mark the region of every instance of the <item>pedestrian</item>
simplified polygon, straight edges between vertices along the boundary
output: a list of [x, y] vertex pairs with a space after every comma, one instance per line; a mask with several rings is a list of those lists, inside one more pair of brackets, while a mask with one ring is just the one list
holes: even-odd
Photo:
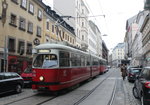
[[126, 66], [127, 65], [123, 64], [121, 66], [121, 75], [123, 79], [124, 81], [127, 75], [127, 71]]

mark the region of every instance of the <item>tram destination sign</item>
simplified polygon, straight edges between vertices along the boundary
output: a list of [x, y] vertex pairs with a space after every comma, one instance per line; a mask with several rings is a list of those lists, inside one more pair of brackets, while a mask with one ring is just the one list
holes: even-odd
[[50, 53], [51, 51], [52, 50], [43, 49], [42, 50], [38, 50], [38, 53]]

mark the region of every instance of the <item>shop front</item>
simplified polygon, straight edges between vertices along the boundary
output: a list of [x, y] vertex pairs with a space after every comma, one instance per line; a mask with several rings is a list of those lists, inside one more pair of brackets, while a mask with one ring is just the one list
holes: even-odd
[[25, 57], [19, 56], [8, 56], [8, 72], [18, 72], [16, 73], [21, 74], [26, 68], [32, 64], [32, 58]]

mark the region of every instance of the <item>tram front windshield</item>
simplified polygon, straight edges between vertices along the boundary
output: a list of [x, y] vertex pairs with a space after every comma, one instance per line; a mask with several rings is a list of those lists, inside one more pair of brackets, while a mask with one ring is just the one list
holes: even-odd
[[57, 56], [54, 54], [41, 54], [37, 56], [33, 63], [34, 68], [35, 67], [42, 68], [47, 68], [56, 67], [58, 64]]

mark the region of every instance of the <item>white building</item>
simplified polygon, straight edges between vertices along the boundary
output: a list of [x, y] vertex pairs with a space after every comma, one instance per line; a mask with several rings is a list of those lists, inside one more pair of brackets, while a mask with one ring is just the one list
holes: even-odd
[[119, 66], [120, 63], [121, 65], [121, 60], [125, 59], [124, 58], [125, 52], [124, 54], [125, 50], [125, 43], [118, 43], [116, 47], [113, 49], [112, 54], [112, 62], [114, 66]]
[[126, 29], [125, 44], [126, 47], [125, 48], [125, 53], [126, 59], [130, 60], [132, 56], [132, 44], [135, 34], [136, 36], [137, 28], [136, 19], [137, 15], [136, 15], [132, 17], [126, 21]]
[[136, 21], [138, 28], [137, 26], [137, 31], [135, 36], [133, 40], [132, 47], [132, 54], [131, 65], [136, 66], [144, 65], [143, 64], [143, 55], [142, 40], [142, 32], [141, 34], [140, 30], [144, 21], [144, 19], [148, 13], [146, 12], [148, 11], [142, 11], [140, 12], [139, 12], [137, 16]]
[[95, 54], [100, 57], [102, 57], [102, 41], [101, 34], [98, 28], [95, 24], [94, 22], [90, 21], [89, 22], [89, 28], [88, 43], [88, 51], [93, 54]]
[[142, 36], [143, 36], [141, 32], [140, 31], [143, 24], [145, 18], [148, 13], [147, 11], [142, 11], [140, 12], [135, 16], [127, 20], [126, 29], [126, 34], [124, 42], [125, 42], [125, 56], [126, 54], [125, 58], [128, 59], [130, 58], [131, 62], [130, 60], [130, 65], [134, 66], [138, 66], [143, 65], [143, 49]]
[[53, 0], [53, 6], [55, 11], [61, 16], [70, 16], [75, 18], [64, 18], [65, 21], [75, 29], [76, 39], [76, 45], [81, 48], [86, 49], [88, 48], [87, 41], [88, 43], [88, 17], [89, 11], [84, 2], [84, 0]]

